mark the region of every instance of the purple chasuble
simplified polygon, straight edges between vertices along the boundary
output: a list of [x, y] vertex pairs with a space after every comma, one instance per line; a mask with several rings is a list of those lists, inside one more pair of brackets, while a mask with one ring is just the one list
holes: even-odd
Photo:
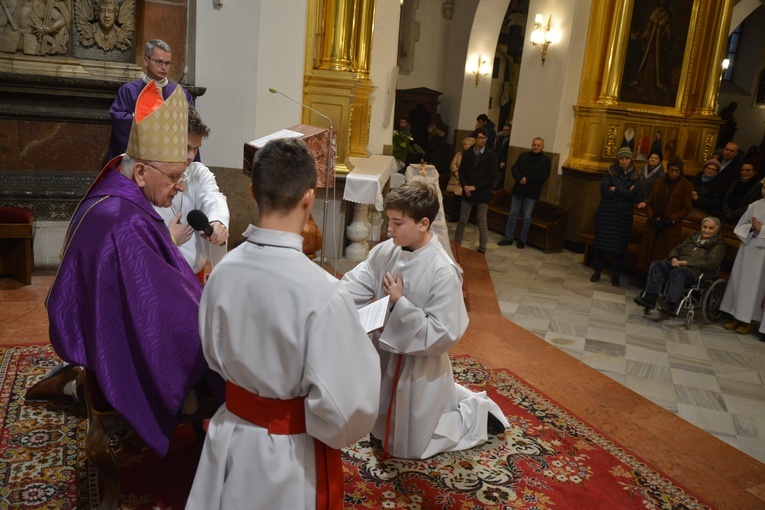
[[[106, 399], [129, 423], [149, 446], [163, 457], [167, 452], [171, 431], [186, 396], [203, 375], [211, 383], [207, 364], [202, 351], [198, 327], [198, 310], [202, 287], [171, 238], [164, 222], [134, 182], [116, 171], [106, 171], [101, 181], [94, 185], [80, 204], [71, 222], [62, 261], [46, 303], [50, 324], [50, 340], [58, 355], [67, 362], [85, 367], [94, 373]], [[223, 384], [215, 373], [216, 383]]]
[[[118, 155], [122, 154], [126, 151], [138, 96], [146, 85], [143, 79], [138, 79], [122, 85], [119, 89], [116, 97], [110, 109], [110, 114], [112, 122], [112, 128], [109, 149], [107, 156], [107, 161]], [[167, 99], [178, 85], [168, 80], [167, 84], [162, 90], [163, 99]], [[187, 90], [182, 89], [190, 105], [194, 106], [194, 99]]]

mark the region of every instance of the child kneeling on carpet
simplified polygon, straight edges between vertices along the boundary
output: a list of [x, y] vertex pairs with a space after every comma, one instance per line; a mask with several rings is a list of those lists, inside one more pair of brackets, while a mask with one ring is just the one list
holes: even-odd
[[226, 380], [226, 402], [211, 419], [186, 510], [342, 508], [344, 479], [340, 449], [366, 436], [375, 422], [380, 375], [379, 359], [360, 322], [354, 303], [337, 280], [303, 254], [301, 233], [308, 220], [314, 202], [317, 174], [315, 159], [303, 141], [292, 139], [275, 139], [266, 144], [254, 156], [250, 193], [260, 210], [257, 226], [249, 226], [245, 234], [248, 240], [227, 254], [211, 273], [200, 302], [199, 323], [203, 351], [208, 364]]
[[383, 329], [374, 333], [373, 342], [381, 357], [382, 378], [378, 417], [371, 435], [383, 441], [383, 458], [425, 459], [441, 452], [462, 450], [483, 444], [488, 438], [488, 429], [499, 432], [509, 425], [498, 405], [484, 393], [475, 393], [455, 383], [448, 352], [464, 334], [469, 322], [462, 293], [460, 272], [454, 261], [445, 253], [436, 236], [431, 233], [430, 226], [438, 211], [439, 205], [435, 190], [421, 182], [411, 182], [390, 191], [385, 202], [390, 239], [375, 246], [367, 259], [343, 277], [342, 284], [360, 307], [388, 295], [390, 312]]

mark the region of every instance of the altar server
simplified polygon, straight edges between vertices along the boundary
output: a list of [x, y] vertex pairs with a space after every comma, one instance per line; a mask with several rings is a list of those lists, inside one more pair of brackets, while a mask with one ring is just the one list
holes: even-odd
[[[729, 330], [734, 330], [740, 334], [748, 334], [753, 328], [752, 321], [760, 322], [759, 333], [765, 333], [765, 321], [763, 321], [763, 303], [765, 303], [765, 231], [762, 227], [765, 220], [765, 198], [763, 198], [750, 204], [736, 225], [734, 232], [741, 241], [719, 310], [731, 314], [731, 320], [726, 323], [724, 327]], [[765, 197], [765, 186], [762, 186], [762, 193]]]
[[213, 270], [203, 292], [199, 320], [203, 348], [210, 367], [227, 380], [226, 402], [211, 420], [197, 472], [186, 508], [207, 510], [240, 508], [255, 509], [343, 509], [343, 472], [339, 449], [367, 435], [376, 419], [380, 372], [380, 359], [360, 323], [355, 306], [337, 280], [303, 255], [301, 231], [307, 222], [314, 201], [317, 173], [314, 157], [301, 140], [279, 139], [267, 143], [254, 157], [250, 192], [259, 209], [259, 221], [244, 232], [248, 240], [230, 252]]
[[342, 281], [359, 306], [388, 295], [390, 299], [390, 314], [382, 331], [374, 332], [373, 341], [380, 355], [383, 374], [378, 416], [372, 434], [383, 442], [384, 457], [424, 459], [441, 452], [462, 450], [483, 444], [488, 438], [488, 427], [499, 432], [509, 425], [499, 407], [484, 392], [475, 393], [455, 383], [448, 353], [466, 331], [468, 318], [462, 294], [462, 281], [458, 267], [447, 254], [429, 227], [440, 207], [434, 188], [415, 181], [390, 190], [385, 203], [390, 239], [376, 246], [367, 259], [345, 275]]

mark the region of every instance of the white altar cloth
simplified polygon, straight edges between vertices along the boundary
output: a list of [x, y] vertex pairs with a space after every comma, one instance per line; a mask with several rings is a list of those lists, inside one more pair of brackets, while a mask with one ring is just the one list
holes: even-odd
[[350, 162], [356, 167], [347, 176], [343, 199], [347, 201], [364, 204], [373, 204], [378, 211], [382, 211], [384, 206], [382, 191], [390, 176], [398, 172], [393, 156], [373, 155], [368, 158], [351, 157]]

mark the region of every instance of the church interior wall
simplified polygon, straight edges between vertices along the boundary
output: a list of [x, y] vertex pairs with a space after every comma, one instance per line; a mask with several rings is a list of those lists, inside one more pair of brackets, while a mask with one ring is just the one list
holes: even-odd
[[725, 84], [721, 87], [718, 104], [721, 110], [734, 100], [738, 105], [734, 113], [734, 117], [737, 123], [737, 130], [734, 139], [740, 146], [744, 153], [750, 145], [759, 145], [765, 141], [765, 105], [756, 107], [754, 103], [757, 91], [759, 75], [765, 70], [765, 30], [761, 30], [765, 23], [765, 6], [761, 5], [744, 20], [742, 28], [741, 46], [741, 52], [734, 67], [733, 81], [736, 86], [734, 91], [729, 91]]
[[[422, 87], [443, 91], [445, 76], [444, 69], [446, 56], [445, 51], [449, 31], [450, 21], [445, 19], [442, 14], [442, 1], [420, 0], [416, 2], [415, 19], [418, 25], [419, 34], [415, 37], [414, 52], [414, 63], [410, 73], [399, 73], [398, 88], [403, 89]], [[378, 7], [383, 3], [378, 1]]]

